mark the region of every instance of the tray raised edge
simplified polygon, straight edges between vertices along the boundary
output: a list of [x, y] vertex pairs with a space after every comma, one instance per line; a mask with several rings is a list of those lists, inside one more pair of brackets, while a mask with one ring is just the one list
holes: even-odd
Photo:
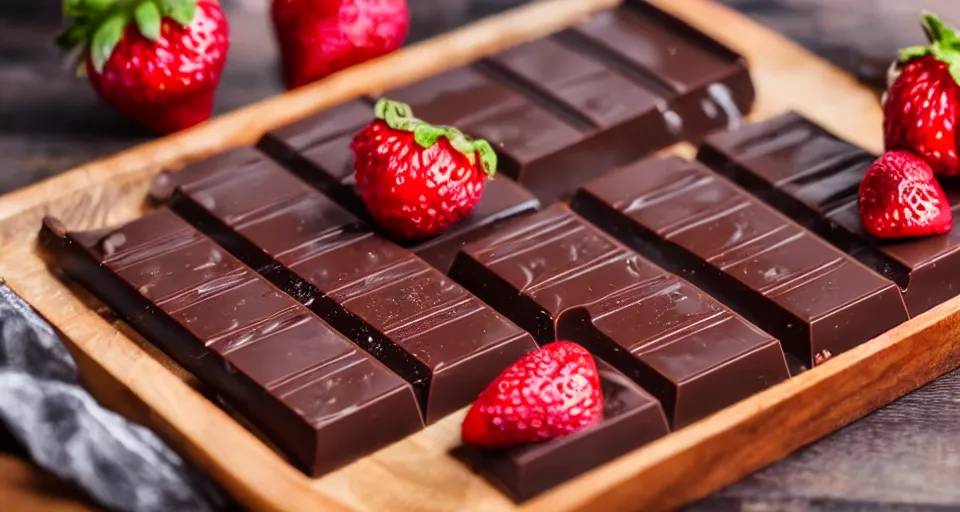
[[[252, 141], [265, 131], [363, 94], [412, 82], [507, 47], [569, 26], [592, 12], [615, 5], [618, 0], [543, 0], [481, 21], [351, 69], [322, 82], [245, 107], [197, 127], [100, 160], [0, 198], [0, 276], [64, 333], [90, 387], [101, 401], [150, 426], [197, 463], [249, 508], [267, 510], [372, 509], [378, 505], [416, 502], [402, 499], [411, 483], [409, 477], [382, 478], [400, 456], [446, 457], [443, 446], [454, 441], [458, 413], [426, 431], [387, 449], [316, 483], [296, 472], [262, 442], [190, 386], [172, 363], [123, 325], [90, 310], [91, 297], [52, 276], [35, 249], [35, 236], [43, 214], [55, 214], [78, 230], [127, 221], [141, 213], [143, 193], [156, 171]], [[594, 470], [517, 508], [477, 477], [469, 476], [459, 493], [439, 493], [430, 509], [520, 509], [524, 510], [671, 509], [715, 491], [960, 366], [960, 300], [960, 296], [827, 363]], [[648, 0], [740, 51], [748, 59], [759, 97], [752, 117], [759, 120], [792, 108], [872, 151], [882, 150], [878, 98], [847, 74], [739, 14], [707, 0]], [[417, 475], [425, 488], [451, 484], [443, 466]], [[377, 487], [359, 493], [348, 485], [362, 471], [370, 471], [381, 481]], [[422, 489], [414, 498], [431, 495]]]

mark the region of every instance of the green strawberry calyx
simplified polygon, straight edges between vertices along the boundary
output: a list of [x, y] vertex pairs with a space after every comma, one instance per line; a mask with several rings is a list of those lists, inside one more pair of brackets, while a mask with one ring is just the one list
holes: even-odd
[[958, 83], [960, 83], [960, 36], [955, 28], [947, 25], [937, 16], [929, 12], [923, 11], [921, 18], [921, 23], [931, 44], [924, 46], [913, 46], [902, 49], [899, 54], [900, 63], [905, 63], [913, 59], [926, 56], [931, 56], [948, 65], [951, 74]]
[[491, 144], [483, 139], [472, 139], [454, 127], [446, 126], [434, 126], [415, 117], [410, 106], [404, 103], [382, 98], [377, 101], [374, 109], [376, 118], [384, 121], [392, 129], [401, 131], [412, 132], [417, 143], [424, 148], [432, 147], [441, 137], [445, 137], [455, 150], [465, 155], [473, 161], [478, 158], [486, 175], [493, 178], [497, 168], [497, 156]]
[[98, 73], [102, 71], [131, 21], [135, 22], [141, 35], [152, 42], [160, 39], [163, 18], [168, 18], [185, 27], [193, 20], [196, 10], [197, 0], [63, 0], [63, 15], [70, 25], [56, 39], [57, 45], [66, 50], [81, 49], [83, 55], [89, 54], [94, 68]]

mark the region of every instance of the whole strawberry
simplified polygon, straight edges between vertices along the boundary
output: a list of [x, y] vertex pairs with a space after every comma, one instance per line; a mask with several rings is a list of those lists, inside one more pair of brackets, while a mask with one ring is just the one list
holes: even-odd
[[910, 153], [895, 151], [886, 153], [871, 165], [861, 183], [859, 195], [859, 207], [861, 219], [867, 232], [877, 238], [892, 239], [926, 236], [946, 233], [952, 229], [952, 213], [947, 199], [928, 164], [922, 159]]
[[414, 117], [409, 105], [381, 98], [375, 106], [376, 120], [356, 134], [351, 144], [355, 157], [355, 179], [362, 198], [375, 222], [398, 238], [406, 240], [421, 239], [439, 234], [472, 210], [483, 193], [486, 177], [495, 175], [497, 157], [491, 145], [486, 140], [469, 138], [455, 128], [444, 126], [433, 126]]
[[229, 47], [229, 33], [227, 20], [217, 0], [146, 0], [134, 2], [127, 0], [65, 0], [64, 13], [72, 22], [71, 26], [58, 37], [58, 44], [67, 49], [80, 48], [84, 54], [86, 73], [92, 86], [103, 100], [152, 131], [164, 134], [175, 132], [206, 120], [211, 114], [215, 91], [220, 79]]
[[462, 425], [462, 438], [465, 444], [486, 448], [500, 448], [564, 437], [601, 421], [603, 416], [603, 401], [598, 370], [594, 359], [585, 349], [574, 343], [559, 341], [527, 354], [499, 375], [480, 395], [468, 412]]
[[899, 62], [884, 100], [884, 136], [886, 149], [910, 151], [924, 158], [938, 176], [960, 176], [960, 160], [957, 149], [957, 124], [960, 120], [960, 39], [954, 29], [946, 26], [933, 14], [924, 14], [923, 25], [931, 42], [929, 46], [910, 47], [901, 52]]
[[400, 47], [408, 35], [409, 27], [409, 15], [406, 0], [273, 0], [272, 13], [274, 29], [281, 49], [284, 79], [287, 87], [291, 89], [313, 82], [343, 69], [386, 54]]

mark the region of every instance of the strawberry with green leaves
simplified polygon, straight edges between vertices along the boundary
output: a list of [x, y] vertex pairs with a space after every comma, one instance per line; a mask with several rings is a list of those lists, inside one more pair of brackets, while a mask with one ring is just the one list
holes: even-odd
[[947, 26], [933, 14], [924, 13], [922, 23], [930, 41], [930, 45], [910, 47], [901, 51], [900, 57], [893, 70], [889, 87], [884, 97], [884, 123], [883, 127], [886, 151], [900, 150], [911, 152], [923, 158], [938, 176], [960, 176], [960, 158], [958, 154], [958, 124], [960, 118], [960, 38], [955, 29]]
[[441, 233], [470, 212], [481, 198], [487, 177], [495, 174], [497, 163], [496, 153], [486, 140], [470, 138], [457, 129], [449, 126], [433, 126], [415, 117], [409, 105], [381, 98], [375, 106], [376, 119], [356, 135], [351, 144], [355, 157], [355, 177], [361, 196], [374, 220], [393, 235], [404, 240], [422, 239]]
[[211, 114], [214, 96], [227, 56], [229, 45], [229, 33], [227, 20], [217, 0], [64, 0], [64, 16], [70, 20], [70, 26], [57, 39], [58, 45], [69, 50], [80, 50], [85, 61], [85, 71], [91, 84], [100, 97], [124, 115], [135, 120], [150, 130], [163, 134], [175, 132], [206, 120]]

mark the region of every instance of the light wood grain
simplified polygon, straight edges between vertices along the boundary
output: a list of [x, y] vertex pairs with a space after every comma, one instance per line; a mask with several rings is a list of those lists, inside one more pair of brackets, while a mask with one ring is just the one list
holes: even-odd
[[[0, 199], [0, 272], [9, 284], [65, 333], [93, 390], [104, 401], [151, 425], [252, 509], [285, 511], [304, 510], [562, 510], [667, 509], [698, 498], [836, 429], [959, 365], [960, 299], [954, 300], [824, 365], [721, 412], [518, 507], [448, 454], [458, 441], [459, 412], [413, 436], [318, 480], [304, 477], [242, 425], [195, 390], [182, 371], [109, 316], [97, 314], [97, 302], [81, 290], [71, 288], [48, 272], [34, 246], [41, 215], [54, 214], [77, 230], [124, 222], [141, 214], [143, 194], [152, 176], [160, 169], [256, 139], [264, 130], [366, 92], [406, 83], [510, 45], [567, 26], [588, 12], [614, 4], [613, 0], [549, 0], [494, 18], [345, 72], [322, 83], [245, 108], [184, 133], [88, 165], [57, 178]], [[753, 118], [765, 118], [793, 108], [871, 150], [880, 150], [880, 115], [875, 96], [844, 73], [746, 19], [706, 0], [651, 0], [742, 52], [749, 59], [759, 96]], [[675, 149], [690, 156], [689, 145]]]

